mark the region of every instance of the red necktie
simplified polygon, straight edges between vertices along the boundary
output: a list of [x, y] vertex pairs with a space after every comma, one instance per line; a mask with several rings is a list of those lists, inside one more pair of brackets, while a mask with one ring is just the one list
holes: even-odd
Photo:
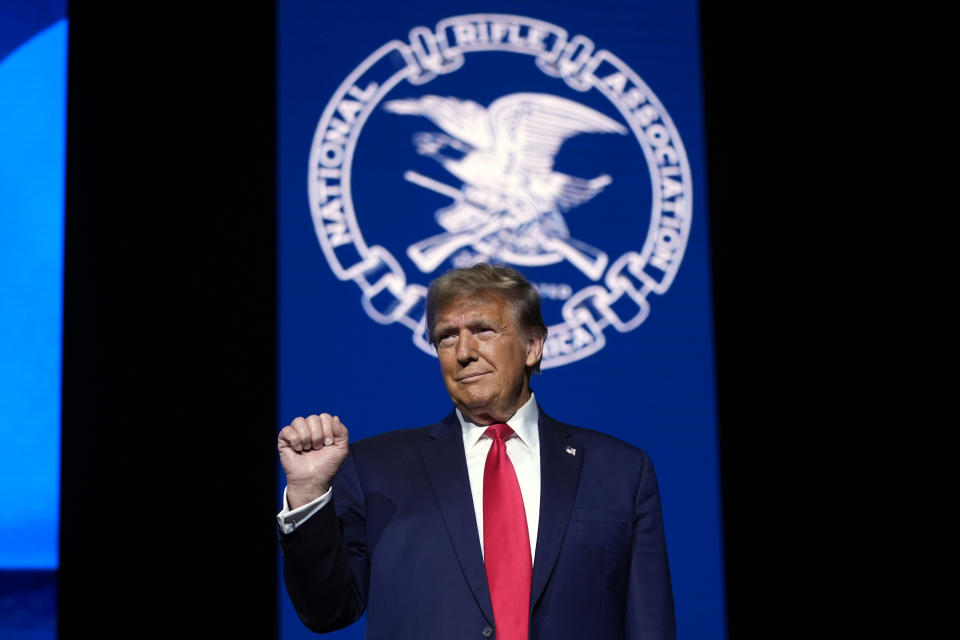
[[515, 432], [506, 424], [495, 424], [488, 427], [484, 434], [494, 438], [485, 463], [483, 488], [484, 561], [493, 608], [497, 640], [528, 640], [529, 607], [532, 573], [532, 563], [528, 530], [520, 487], [514, 468], [506, 453], [505, 440]]

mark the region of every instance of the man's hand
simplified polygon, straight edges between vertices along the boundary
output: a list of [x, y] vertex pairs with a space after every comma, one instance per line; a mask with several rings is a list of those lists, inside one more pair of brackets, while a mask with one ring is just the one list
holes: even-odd
[[278, 438], [278, 450], [287, 481], [287, 500], [292, 510], [311, 502], [325, 493], [329, 488], [335, 475], [348, 453], [348, 430], [340, 421], [339, 417], [324, 413], [305, 418], [299, 417], [280, 431]]

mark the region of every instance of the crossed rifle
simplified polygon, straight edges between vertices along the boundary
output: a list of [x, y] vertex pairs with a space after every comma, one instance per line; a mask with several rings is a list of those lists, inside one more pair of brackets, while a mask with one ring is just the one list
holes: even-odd
[[[504, 218], [500, 217], [488, 222], [481, 222], [468, 229], [458, 231], [441, 233], [417, 242], [408, 247], [407, 254], [422, 272], [427, 273], [434, 271], [440, 264], [461, 248], [474, 244], [505, 226]], [[579, 240], [562, 238], [554, 236], [544, 239], [544, 246], [549, 250], [557, 252], [592, 280], [597, 281], [603, 274], [608, 262], [608, 257], [605, 252]], [[487, 210], [485, 205], [467, 197], [463, 191], [413, 171], [406, 171], [403, 176], [408, 181], [455, 200], [451, 207], [466, 205], [482, 211]]]

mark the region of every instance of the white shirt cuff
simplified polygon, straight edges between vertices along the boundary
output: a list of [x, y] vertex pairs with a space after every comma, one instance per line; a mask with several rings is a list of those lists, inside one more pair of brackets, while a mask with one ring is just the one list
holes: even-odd
[[284, 534], [290, 534], [300, 525], [328, 504], [332, 498], [332, 485], [328, 491], [313, 501], [296, 509], [290, 510], [287, 498], [287, 488], [284, 489], [283, 502], [283, 508], [277, 516], [278, 524]]

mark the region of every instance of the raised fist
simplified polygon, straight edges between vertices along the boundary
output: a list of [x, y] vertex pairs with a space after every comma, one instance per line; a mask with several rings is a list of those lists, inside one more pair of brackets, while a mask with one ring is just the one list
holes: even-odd
[[278, 438], [278, 450], [287, 481], [287, 499], [291, 509], [295, 509], [312, 501], [324, 494], [329, 488], [335, 475], [348, 453], [348, 431], [337, 416], [324, 413], [318, 415], [311, 415], [306, 418], [298, 417], [280, 431]]

